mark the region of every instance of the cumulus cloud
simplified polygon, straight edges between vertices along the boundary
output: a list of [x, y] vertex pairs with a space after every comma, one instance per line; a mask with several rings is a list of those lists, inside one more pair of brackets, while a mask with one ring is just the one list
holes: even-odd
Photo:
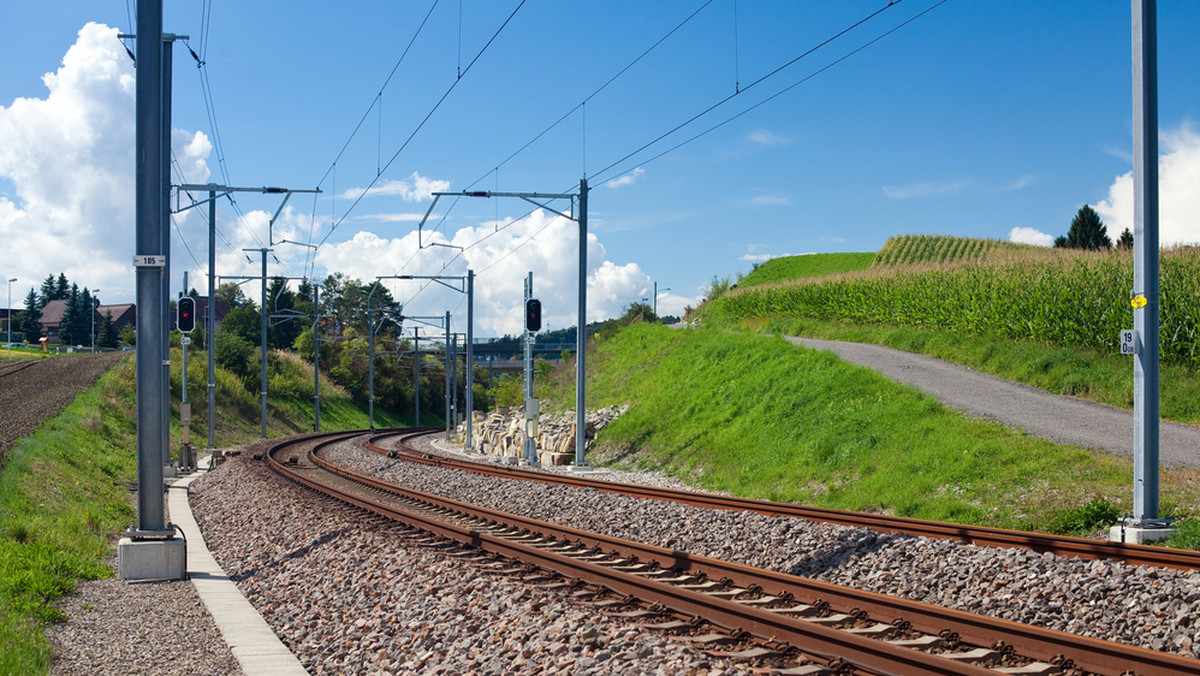
[[1013, 227], [1009, 234], [1009, 241], [1025, 244], [1047, 247], [1053, 247], [1054, 237], [1031, 227]]
[[887, 197], [897, 199], [905, 199], [929, 197], [952, 193], [963, 189], [972, 183], [969, 179], [959, 179], [942, 181], [917, 183], [901, 186], [884, 186], [883, 191]]
[[[1200, 182], [1200, 135], [1186, 122], [1175, 130], [1161, 134], [1161, 144], [1165, 151], [1160, 157], [1159, 168], [1159, 240], [1162, 245], [1200, 243], [1200, 190], [1196, 190]], [[1108, 192], [1108, 199], [1100, 201], [1095, 208], [1105, 222], [1109, 236], [1115, 239], [1126, 227], [1132, 232], [1134, 228], [1133, 174], [1130, 172], [1115, 178]]]
[[607, 182], [605, 185], [610, 188], [618, 188], [631, 185], [637, 181], [645, 174], [645, 170], [639, 167], [626, 174], [614, 180]]
[[[420, 222], [425, 215], [421, 213], [378, 213], [376, 214], [366, 214], [353, 217], [356, 220], [372, 220], [384, 222]], [[435, 215], [431, 214], [430, 218], [440, 218], [440, 215]]]
[[[578, 227], [575, 222], [538, 209], [527, 218], [465, 227], [447, 236], [441, 232], [425, 233], [425, 249], [419, 249], [415, 231], [396, 238], [382, 238], [371, 232], [360, 232], [348, 241], [321, 247], [316, 264], [365, 281], [381, 274], [464, 276], [469, 268], [476, 272], [474, 310], [477, 335], [519, 334], [523, 326], [523, 284], [528, 271], [534, 272], [534, 293], [543, 303], [544, 323], [552, 330], [576, 325], [578, 274]], [[623, 308], [652, 294], [653, 282], [636, 263], [618, 264], [606, 259], [606, 250], [593, 232], [588, 234], [588, 322], [619, 315]], [[464, 326], [466, 308], [463, 294], [427, 280], [388, 280], [383, 281], [410, 315], [439, 315], [450, 309], [454, 325]]]
[[[82, 28], [56, 71], [42, 76], [48, 92], [45, 98], [18, 98], [6, 107], [0, 106], [0, 180], [12, 185], [11, 193], [0, 196], [0, 236], [9, 252], [21, 252], [8, 259], [5, 272], [19, 280], [14, 291], [36, 287], [47, 275], [62, 272], [79, 285], [102, 289], [101, 299], [132, 297], [134, 277], [131, 267], [134, 241], [134, 128], [135, 78], [132, 63], [117, 38], [117, 29], [90, 22]], [[208, 172], [203, 162], [208, 150], [207, 140], [198, 134], [175, 134], [181, 164], [196, 180], [207, 180]]]
[[447, 192], [451, 185], [449, 181], [434, 179], [422, 176], [415, 170], [408, 179], [384, 181], [369, 188], [356, 187], [346, 190], [337, 197], [352, 200], [367, 196], [398, 196], [408, 202], [417, 202], [431, 200], [433, 192]]

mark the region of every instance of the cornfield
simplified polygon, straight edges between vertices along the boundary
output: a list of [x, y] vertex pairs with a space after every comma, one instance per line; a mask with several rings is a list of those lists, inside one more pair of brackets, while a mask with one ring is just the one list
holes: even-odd
[[[996, 335], [1117, 351], [1119, 331], [1133, 327], [1133, 312], [1129, 301], [1132, 282], [1132, 255], [1119, 251], [1095, 254], [1042, 249], [1042, 253], [987, 263], [930, 264], [892, 270], [875, 268], [865, 273], [732, 290], [709, 308], [719, 316], [733, 319], [769, 315], [792, 316], [857, 323], [901, 325], [966, 333]], [[1163, 361], [1200, 364], [1200, 248], [1184, 247], [1162, 252], [1160, 268], [1160, 348]]]
[[929, 263], [974, 262], [984, 261], [995, 255], [1007, 255], [1034, 248], [1029, 246], [1001, 240], [957, 237], [946, 235], [905, 235], [891, 237], [877, 254], [873, 264], [874, 267], [892, 267], [904, 265]]

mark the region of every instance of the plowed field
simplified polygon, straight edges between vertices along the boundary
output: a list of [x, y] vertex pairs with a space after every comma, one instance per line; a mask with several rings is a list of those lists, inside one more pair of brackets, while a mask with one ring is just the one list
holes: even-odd
[[126, 353], [112, 352], [108, 353], [70, 355], [44, 359], [7, 359], [0, 362], [0, 466], [3, 466], [5, 453], [16, 440], [32, 433], [44, 422], [60, 413], [76, 396], [96, 382], [101, 375], [117, 363]]

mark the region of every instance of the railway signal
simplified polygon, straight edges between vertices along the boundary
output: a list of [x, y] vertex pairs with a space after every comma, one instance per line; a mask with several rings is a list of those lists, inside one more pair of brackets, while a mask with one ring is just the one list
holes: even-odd
[[177, 305], [177, 327], [180, 332], [185, 334], [189, 334], [194, 331], [196, 324], [195, 316], [196, 304], [196, 300], [189, 296], [184, 296], [179, 299]]
[[526, 330], [532, 333], [540, 331], [542, 324], [542, 308], [539, 300], [531, 298], [526, 301]]

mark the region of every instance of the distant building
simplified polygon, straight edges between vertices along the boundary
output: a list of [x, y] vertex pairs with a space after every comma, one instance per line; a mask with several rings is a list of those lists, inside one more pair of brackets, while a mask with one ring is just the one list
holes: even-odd
[[[98, 305], [95, 320], [95, 326], [98, 333], [106, 313], [111, 313], [114, 331], [120, 332], [126, 326], [137, 327], [137, 312], [135, 304]], [[60, 343], [59, 334], [62, 318], [66, 308], [67, 300], [54, 300], [48, 302], [42, 309], [41, 323], [43, 328], [43, 335], [49, 338], [48, 342], [52, 344]], [[202, 326], [208, 315], [208, 297], [196, 297], [198, 326]], [[217, 297], [214, 307], [218, 329], [221, 321], [231, 308], [224, 299]], [[176, 330], [176, 317], [174, 311], [170, 315], [170, 330]], [[0, 328], [3, 327], [6, 319], [0, 317]], [[14, 315], [20, 310], [16, 308]], [[0, 333], [6, 332], [1, 328]]]

